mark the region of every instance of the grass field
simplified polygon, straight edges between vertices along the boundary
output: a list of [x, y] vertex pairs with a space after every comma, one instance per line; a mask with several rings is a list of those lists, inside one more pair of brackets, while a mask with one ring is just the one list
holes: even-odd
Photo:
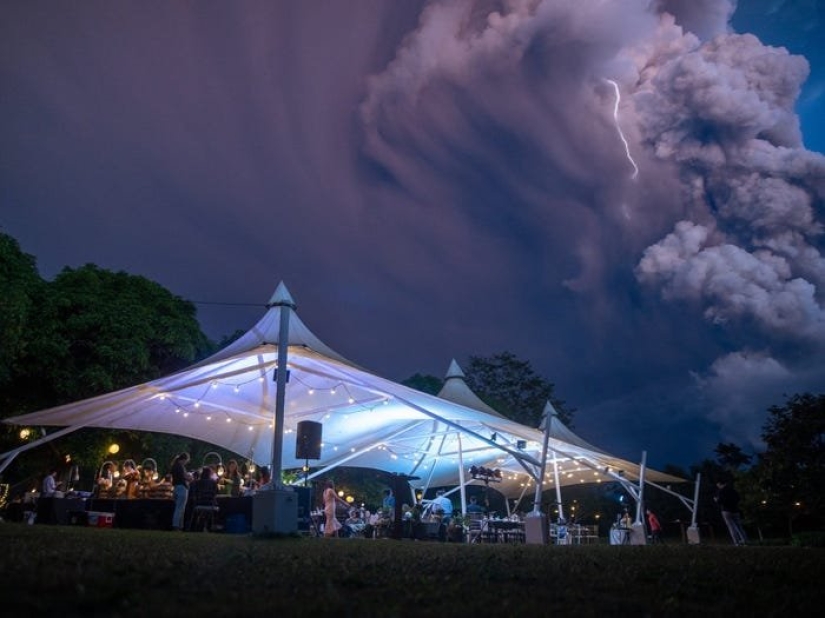
[[145, 531], [0, 523], [0, 580], [3, 616], [135, 616], [156, 618], [168, 616], [456, 616], [716, 616], [808, 616], [821, 614], [825, 550], [787, 547], [741, 547], [713, 545], [608, 546], [468, 545], [405, 541], [352, 539], [265, 538], [237, 535]]

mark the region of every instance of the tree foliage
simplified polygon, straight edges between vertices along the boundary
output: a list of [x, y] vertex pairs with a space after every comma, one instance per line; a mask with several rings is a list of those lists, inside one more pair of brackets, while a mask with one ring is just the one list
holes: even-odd
[[702, 475], [699, 502], [699, 522], [711, 522], [717, 530], [725, 530], [713, 499], [716, 482], [720, 480], [732, 481], [741, 497], [740, 506], [746, 526], [755, 537], [788, 537], [798, 531], [822, 529], [825, 524], [825, 431], [825, 395], [797, 394], [790, 397], [784, 405], [770, 407], [762, 432], [765, 450], [753, 456], [744, 453], [740, 447], [732, 443], [719, 443], [715, 449], [716, 461], [706, 460], [692, 468], [692, 477], [698, 472]]
[[513, 353], [505, 351], [488, 357], [471, 356], [465, 372], [468, 385], [483, 401], [505, 416], [522, 424], [533, 427], [539, 426], [546, 403], [550, 401], [558, 413], [559, 419], [570, 427], [575, 410], [566, 408], [564, 402], [554, 396], [554, 384], [537, 374], [529, 361], [519, 359]]
[[28, 326], [25, 349], [18, 359], [14, 393], [18, 409], [33, 409], [98, 395], [159, 377], [181, 368], [209, 351], [209, 342], [200, 329], [193, 304], [173, 295], [161, 286], [143, 277], [104, 270], [92, 264], [78, 269], [65, 268], [46, 288], [43, 300], [33, 311]]
[[402, 382], [404, 385], [429, 394], [436, 395], [439, 393], [444, 383], [443, 380], [431, 375], [425, 375], [420, 373], [416, 373]]
[[[143, 277], [105, 270], [91, 264], [77, 269], [65, 268], [51, 283], [42, 279], [37, 270], [35, 258], [22, 252], [16, 240], [5, 234], [0, 234], [0, 411], [0, 417], [18, 415], [134, 385], [171, 373], [210, 353], [214, 348], [200, 329], [193, 304], [175, 296], [158, 284]], [[115, 439], [124, 440], [125, 433], [91, 429], [77, 432], [16, 459], [3, 477], [24, 480], [38, 477], [45, 467], [65, 463], [68, 454], [73, 464], [84, 466], [87, 472], [100, 465], [108, 443]], [[0, 428], [0, 450], [6, 451], [20, 444], [20, 429], [4, 424]], [[126, 456], [140, 460], [151, 453], [148, 434], [144, 439], [132, 436], [125, 442], [133, 446]], [[156, 438], [153, 446], [164, 445], [163, 454], [190, 442], [176, 440], [174, 446]]]
[[34, 257], [22, 252], [16, 240], [5, 234], [0, 233], [0, 309], [0, 384], [0, 390], [5, 389], [12, 381], [19, 359], [25, 352], [28, 331], [31, 324], [33, 310], [42, 300], [44, 284], [38, 273]]
[[744, 453], [741, 447], [733, 443], [719, 443], [714, 451], [718, 461], [721, 466], [730, 470], [737, 470], [751, 462], [752, 456]]
[[760, 508], [766, 516], [775, 516], [787, 522], [789, 533], [798, 524], [808, 527], [820, 527], [825, 524], [825, 422], [825, 395], [797, 394], [790, 397], [784, 406], [771, 406], [762, 434], [767, 449], [760, 455], [752, 471], [755, 483], [761, 492]]

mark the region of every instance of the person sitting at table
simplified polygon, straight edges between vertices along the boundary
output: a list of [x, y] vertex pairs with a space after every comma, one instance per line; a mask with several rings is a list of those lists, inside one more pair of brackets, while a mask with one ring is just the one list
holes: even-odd
[[342, 532], [342, 536], [349, 537], [358, 536], [362, 536], [365, 530], [366, 524], [358, 509], [351, 509], [348, 518], [345, 520]]
[[382, 508], [372, 515], [369, 521], [373, 532], [372, 536], [379, 538], [388, 536], [393, 522], [392, 513], [382, 507]]
[[200, 525], [210, 529], [216, 506], [216, 498], [218, 491], [217, 481], [213, 478], [211, 468], [204, 466], [201, 471], [199, 478], [190, 485], [191, 498], [193, 509], [192, 522], [191, 529], [199, 529]]
[[258, 479], [257, 490], [269, 490], [273, 488], [271, 475], [270, 470], [268, 466], [262, 466], [260, 469], [260, 474]]
[[123, 464], [123, 471], [120, 479], [125, 482], [125, 486], [124, 497], [128, 499], [133, 499], [137, 497], [137, 490], [140, 476], [135, 463], [132, 459], [126, 459]]
[[417, 500], [415, 504], [409, 509], [409, 517], [405, 524], [404, 536], [407, 536], [412, 539], [420, 539], [424, 537], [424, 528], [422, 522], [424, 514], [424, 507], [421, 500]]
[[241, 496], [243, 480], [238, 463], [235, 459], [230, 459], [227, 464], [226, 472], [220, 482], [219, 487], [223, 493], [235, 497]]

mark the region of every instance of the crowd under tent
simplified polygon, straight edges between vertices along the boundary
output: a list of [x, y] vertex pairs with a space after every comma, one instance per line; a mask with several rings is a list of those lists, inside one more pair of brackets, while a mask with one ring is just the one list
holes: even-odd
[[[61, 428], [38, 440], [0, 455], [0, 472], [21, 452], [84, 427], [158, 432], [190, 437], [220, 446], [262, 466], [279, 460], [281, 469], [301, 468], [306, 462], [296, 457], [296, 430], [300, 421], [312, 421], [322, 424], [321, 459], [312, 462], [312, 477], [324, 477], [340, 466], [371, 468], [408, 477], [414, 490], [448, 486], [462, 489], [468, 483], [484, 483], [468, 473], [472, 466], [501, 471], [494, 488], [512, 500], [531, 495], [544, 474], [544, 489], [587, 483], [621, 481], [638, 499], [645, 482], [664, 486], [684, 480], [611, 456], [583, 440], [548, 413], [549, 431], [524, 426], [500, 415], [470, 391], [456, 362], [451, 363], [440, 397], [424, 393], [379, 376], [347, 360], [316, 337], [299, 318], [286, 286], [279, 284], [262, 318], [245, 334], [213, 356], [171, 375], [104, 395], [4, 420], [15, 425]], [[276, 431], [278, 388], [282, 382], [282, 431]], [[279, 354], [286, 357], [287, 373], [278, 377]], [[279, 349], [283, 332], [288, 346]], [[552, 461], [554, 467], [545, 469], [545, 461]]]

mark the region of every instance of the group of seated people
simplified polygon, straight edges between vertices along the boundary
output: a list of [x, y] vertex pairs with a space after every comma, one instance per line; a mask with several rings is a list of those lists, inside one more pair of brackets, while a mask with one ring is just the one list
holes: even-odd
[[[413, 505], [405, 504], [401, 505], [401, 534], [403, 538], [420, 539], [437, 539], [443, 541], [463, 541], [465, 532], [459, 520], [453, 517], [453, 504], [441, 489], [432, 500], [419, 500]], [[339, 536], [350, 538], [356, 537], [379, 538], [391, 536], [395, 520], [394, 497], [388, 489], [384, 495], [381, 509], [374, 513], [358, 508], [350, 508], [345, 517], [339, 516], [342, 521], [342, 528], [339, 532]], [[480, 517], [486, 510], [472, 496], [466, 509], [468, 514], [475, 513]]]

